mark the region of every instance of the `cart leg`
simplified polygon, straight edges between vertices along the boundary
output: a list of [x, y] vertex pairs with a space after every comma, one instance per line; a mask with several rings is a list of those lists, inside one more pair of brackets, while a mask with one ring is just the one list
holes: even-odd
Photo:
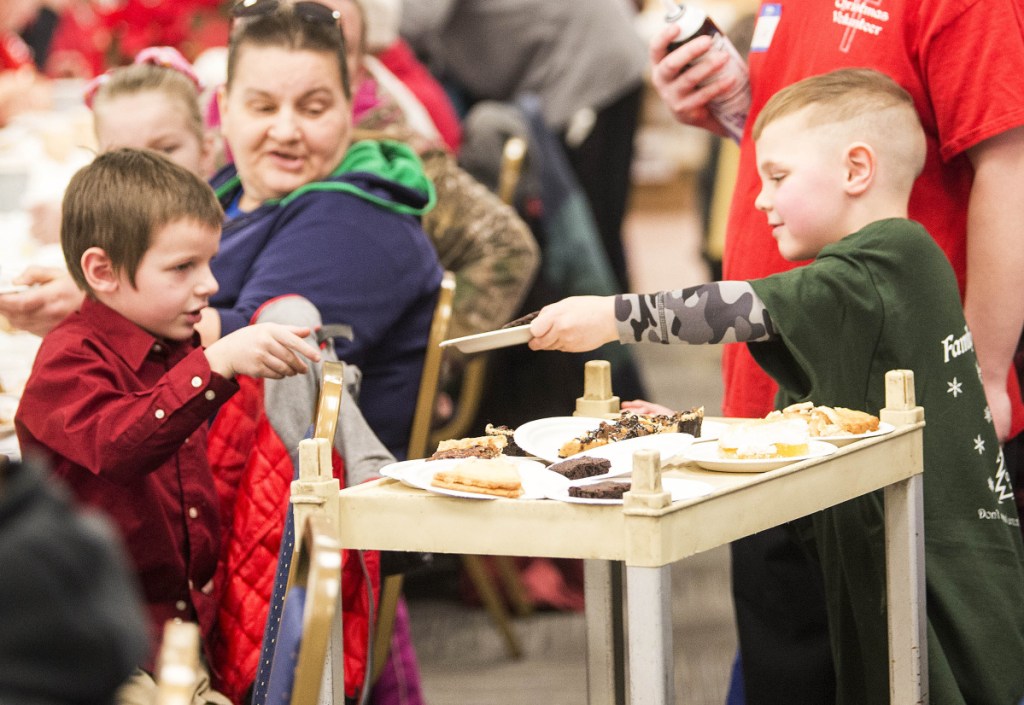
[[890, 674], [890, 702], [894, 705], [914, 704], [926, 705], [928, 701], [927, 674], [927, 623], [925, 615], [925, 574], [923, 530], [923, 476], [919, 474], [884, 488]]
[[655, 568], [626, 566], [627, 623], [629, 644], [629, 685], [631, 705], [672, 705], [674, 701], [674, 664], [672, 638], [671, 605], [671, 581], [670, 565]]
[[625, 684], [622, 563], [615, 561], [589, 559], [584, 561], [585, 614], [587, 629], [587, 681], [589, 705], [626, 705]]

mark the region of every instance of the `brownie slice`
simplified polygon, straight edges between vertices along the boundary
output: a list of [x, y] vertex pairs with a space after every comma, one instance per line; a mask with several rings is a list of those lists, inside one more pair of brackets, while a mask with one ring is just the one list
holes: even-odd
[[526, 457], [527, 453], [514, 442], [514, 430], [506, 425], [502, 425], [496, 426], [488, 422], [485, 428], [485, 435], [492, 436], [500, 436], [506, 438], [506, 444], [502, 452], [506, 456]]
[[673, 416], [677, 424], [677, 431], [681, 433], [688, 433], [692, 435], [696, 438], [700, 437], [704, 413], [704, 406], [694, 407], [687, 411], [681, 411]]
[[631, 483], [629, 482], [607, 480], [585, 485], [573, 486], [569, 486], [568, 491], [569, 496], [576, 498], [599, 499], [622, 499], [625, 492], [630, 490]]
[[501, 329], [506, 329], [525, 325], [531, 322], [539, 315], [539, 310], [538, 310], [515, 319], [501, 326]]
[[607, 459], [581, 456], [550, 465], [549, 469], [566, 477], [570, 480], [577, 480], [609, 472], [611, 467], [611, 461]]

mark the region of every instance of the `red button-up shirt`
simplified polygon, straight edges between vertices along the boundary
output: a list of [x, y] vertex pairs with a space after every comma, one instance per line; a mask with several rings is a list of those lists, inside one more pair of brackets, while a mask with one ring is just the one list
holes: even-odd
[[218, 558], [220, 532], [217, 497], [206, 455], [206, 422], [238, 386], [212, 371], [197, 341], [173, 342], [159, 340], [103, 304], [87, 299], [81, 308], [43, 339], [14, 421], [22, 451], [42, 455], [54, 472], [65, 480], [82, 503], [104, 510], [117, 523], [134, 563], [149, 608], [154, 651], [165, 620], [176, 617], [199, 622], [205, 635], [213, 627], [216, 609], [213, 579]]

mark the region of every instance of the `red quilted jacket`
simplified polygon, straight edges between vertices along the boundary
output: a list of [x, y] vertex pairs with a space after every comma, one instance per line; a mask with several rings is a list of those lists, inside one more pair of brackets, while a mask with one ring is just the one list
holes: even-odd
[[[218, 615], [218, 625], [210, 648], [215, 686], [239, 705], [245, 701], [256, 672], [288, 504], [294, 469], [288, 451], [268, 420], [264, 405], [263, 380], [239, 376], [240, 391], [222, 407], [209, 433], [208, 455], [218, 489], [223, 530], [219, 578], [223, 596]], [[366, 672], [369, 599], [365, 578], [355, 553], [345, 550], [342, 565], [345, 693], [357, 698]], [[376, 601], [378, 592], [379, 553], [363, 552]], [[343, 462], [335, 451], [333, 466], [335, 476], [345, 485]]]

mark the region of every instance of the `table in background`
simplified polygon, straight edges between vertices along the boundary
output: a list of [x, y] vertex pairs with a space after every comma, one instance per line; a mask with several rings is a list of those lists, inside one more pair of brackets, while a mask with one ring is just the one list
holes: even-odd
[[[35, 204], [48, 203], [58, 210], [65, 186], [75, 171], [91, 161], [95, 150], [91, 133], [91, 113], [83, 106], [70, 106], [63, 110], [19, 115], [0, 131], [0, 181], [21, 193], [5, 192], [0, 211], [0, 283], [9, 281], [30, 265], [64, 267], [63, 256], [58, 243], [41, 244], [31, 236], [32, 220], [29, 209]], [[27, 379], [41, 340], [37, 335], [9, 330], [5, 320], [0, 319], [0, 382], [5, 394], [18, 397]], [[0, 454], [19, 457], [18, 445], [9, 425], [0, 423]], [[5, 403], [0, 422], [6, 421], [7, 407]], [[20, 171], [24, 171], [20, 180], [15, 178]]]

